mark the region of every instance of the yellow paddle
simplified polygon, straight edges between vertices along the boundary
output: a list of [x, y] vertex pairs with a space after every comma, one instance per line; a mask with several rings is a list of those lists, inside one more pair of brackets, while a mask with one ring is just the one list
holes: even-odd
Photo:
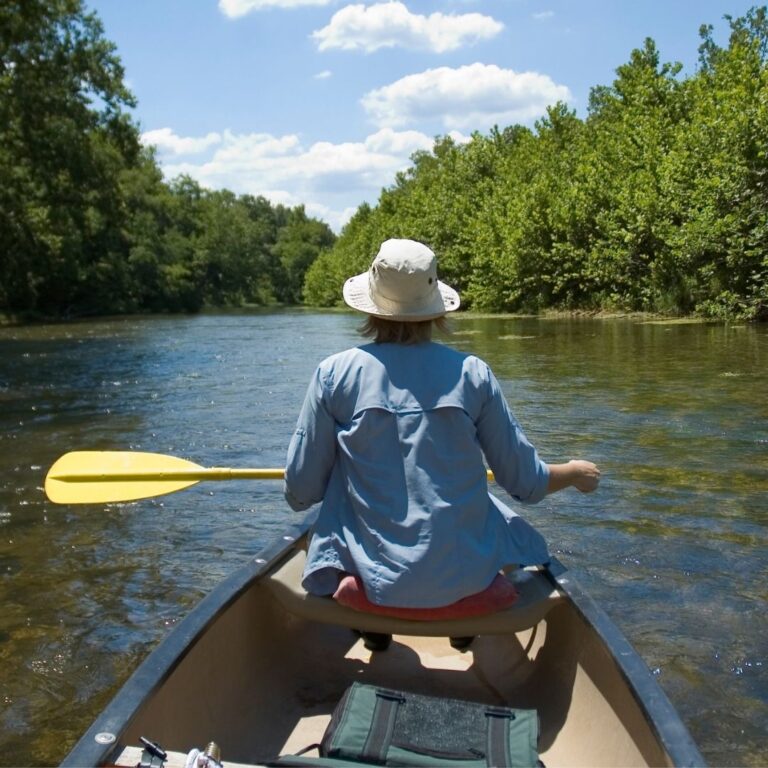
[[[184, 489], [204, 480], [261, 479], [281, 479], [285, 476], [282, 468], [256, 469], [204, 468], [188, 460], [162, 454], [128, 451], [83, 451], [66, 453], [54, 463], [46, 476], [45, 491], [51, 502], [66, 504], [104, 503], [135, 500], [167, 494]], [[493, 474], [488, 470], [488, 479], [493, 481]]]
[[284, 469], [251, 469], [205, 468], [187, 460], [162, 454], [127, 451], [83, 451], [67, 453], [55, 462], [46, 476], [45, 491], [50, 501], [63, 504], [101, 503], [136, 500], [170, 493], [181, 490], [204, 480], [259, 479], [283, 479]]

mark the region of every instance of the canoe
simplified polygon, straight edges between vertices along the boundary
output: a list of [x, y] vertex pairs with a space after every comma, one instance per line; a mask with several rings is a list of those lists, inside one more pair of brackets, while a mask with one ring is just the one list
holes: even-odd
[[[62, 766], [139, 765], [143, 736], [167, 752], [166, 767], [183, 766], [190, 752], [216, 742], [225, 766], [258, 765], [318, 742], [338, 701], [353, 681], [429, 695], [537, 710], [540, 724], [539, 757], [548, 768], [560, 766], [702, 766], [705, 762], [679, 717], [646, 665], [614, 624], [557, 559], [546, 567], [521, 570], [512, 575], [521, 596], [512, 607], [491, 615], [451, 621], [409, 621], [362, 613], [337, 605], [333, 600], [306, 595], [299, 583], [305, 556], [310, 515], [214, 588], [142, 663], [63, 761]], [[368, 651], [355, 630], [393, 633], [393, 642], [386, 651]], [[454, 650], [448, 638], [477, 636], [467, 651]]]

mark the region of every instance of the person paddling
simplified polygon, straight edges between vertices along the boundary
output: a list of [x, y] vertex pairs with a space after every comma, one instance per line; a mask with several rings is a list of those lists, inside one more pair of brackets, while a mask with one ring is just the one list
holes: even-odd
[[[445, 315], [461, 306], [458, 293], [438, 279], [436, 255], [424, 244], [405, 238], [385, 240], [368, 271], [347, 279], [342, 291], [346, 305], [368, 316], [361, 332], [373, 341], [323, 359], [311, 379], [288, 450], [285, 479], [285, 499], [296, 512], [322, 502], [312, 530], [302, 586], [311, 594], [340, 597], [340, 586], [362, 589], [366, 609], [422, 619], [456, 605], [458, 613], [476, 598], [496, 589], [502, 569], [548, 562], [549, 556], [544, 537], [488, 490], [486, 462], [499, 485], [516, 500], [532, 505], [549, 494], [570, 487], [589, 493], [599, 486], [600, 470], [586, 459], [551, 465], [541, 460], [507, 405], [497, 379], [485, 361], [431, 340], [433, 326], [444, 327]], [[365, 637], [369, 648], [385, 648], [389, 637]]]

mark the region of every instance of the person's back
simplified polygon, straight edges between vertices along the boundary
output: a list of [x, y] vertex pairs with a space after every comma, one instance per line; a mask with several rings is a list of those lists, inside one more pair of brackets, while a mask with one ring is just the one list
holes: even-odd
[[403, 521], [426, 507], [436, 512], [443, 507], [456, 507], [460, 497], [465, 505], [476, 509], [478, 498], [482, 501], [486, 493], [483, 456], [477, 441], [475, 425], [487, 396], [488, 379], [485, 367], [478, 359], [455, 351], [443, 345], [429, 342], [415, 345], [369, 344], [340, 354], [320, 366], [333, 371], [333, 381], [329, 383], [329, 406], [338, 426], [337, 435], [338, 447], [337, 466], [352, 488], [360, 490], [359, 497], [375, 499], [376, 503], [357, 510], [391, 518]]
[[348, 281], [344, 293], [347, 304], [368, 314], [378, 342], [333, 355], [319, 365], [310, 385], [289, 450], [286, 471], [286, 498], [296, 510], [323, 501], [311, 538], [304, 578], [305, 587], [312, 593], [333, 595], [343, 574], [358, 575], [372, 604], [421, 608], [444, 606], [485, 589], [504, 566], [546, 562], [547, 547], [540, 535], [487, 490], [486, 460], [500, 485], [519, 500], [533, 502], [568, 484], [592, 491], [600, 472], [589, 461], [550, 466], [541, 461], [511, 414], [495, 377], [483, 361], [430, 341], [430, 321], [459, 306], [458, 294], [437, 280], [434, 253], [414, 241], [386, 241], [369, 272]]

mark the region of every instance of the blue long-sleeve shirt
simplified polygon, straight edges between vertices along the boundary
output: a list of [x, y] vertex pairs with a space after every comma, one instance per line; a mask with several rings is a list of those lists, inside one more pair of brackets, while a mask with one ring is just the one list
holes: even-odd
[[310, 384], [288, 451], [285, 488], [287, 501], [296, 511], [323, 502], [311, 536], [303, 586], [315, 595], [334, 592], [340, 571], [359, 574], [373, 603], [403, 607], [438, 607], [485, 589], [504, 565], [544, 563], [549, 557], [542, 536], [488, 492], [485, 460], [503, 489], [522, 502], [536, 503], [546, 495], [548, 471], [511, 413], [494, 374], [481, 359], [432, 342], [417, 345], [370, 344], [333, 355], [320, 363]]

